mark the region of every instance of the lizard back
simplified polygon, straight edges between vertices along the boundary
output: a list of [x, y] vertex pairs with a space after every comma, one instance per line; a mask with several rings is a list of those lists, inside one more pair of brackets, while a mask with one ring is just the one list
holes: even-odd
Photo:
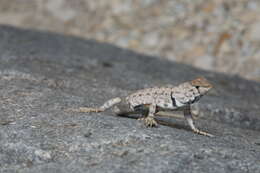
[[131, 107], [135, 107], [141, 105], [157, 104], [159, 107], [160, 103], [158, 102], [163, 102], [160, 104], [172, 104], [171, 96], [172, 88], [168, 87], [151, 87], [153, 88], [149, 88], [138, 90], [135, 92], [126, 97], [126, 101], [130, 104]]

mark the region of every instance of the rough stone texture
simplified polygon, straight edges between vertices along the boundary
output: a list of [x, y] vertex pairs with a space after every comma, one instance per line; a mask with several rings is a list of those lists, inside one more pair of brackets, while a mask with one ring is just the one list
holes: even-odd
[[237, 74], [246, 78], [260, 81], [260, 36], [259, 32], [260, 28], [260, 0], [159, 0], [63, 0], [0, 0], [0, 23], [27, 28], [31, 28], [58, 32], [97, 40], [114, 44], [125, 48], [129, 48], [136, 51], [192, 65], [206, 70], [210, 70], [232, 74]]
[[[253, 173], [260, 172], [260, 84], [237, 77], [199, 70], [189, 66], [158, 59], [139, 54], [107, 44], [49, 33], [30, 31], [1, 26], [0, 33], [0, 172], [38, 172], [109, 172], [113, 173], [122, 172], [160, 172], [164, 173], [173, 172], [187, 172], [200, 173], [204, 172], [219, 173], [227, 172], [232, 173]], [[183, 120], [168, 118], [161, 118], [162, 123], [168, 122], [167, 126], [161, 125], [157, 128], [146, 128], [140, 123], [134, 119], [114, 116], [109, 112], [89, 115], [67, 112], [67, 108], [98, 105], [112, 97], [125, 95], [133, 90], [150, 86], [166, 84], [176, 84], [203, 75], [215, 84], [215, 90], [201, 100], [198, 106], [200, 113], [196, 123], [199, 128], [216, 135], [215, 139], [193, 134]]]

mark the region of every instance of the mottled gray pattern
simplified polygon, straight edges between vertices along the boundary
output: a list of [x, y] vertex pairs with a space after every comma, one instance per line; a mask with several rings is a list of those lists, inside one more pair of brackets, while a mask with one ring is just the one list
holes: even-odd
[[[156, 126], [158, 125], [155, 119], [156, 113], [160, 111], [173, 111], [180, 108], [183, 108], [189, 111], [184, 112], [184, 116], [187, 120], [192, 130], [197, 133], [209, 136], [213, 136], [208, 134], [197, 129], [194, 124], [190, 108], [191, 104], [196, 102], [212, 88], [212, 86], [204, 77], [200, 77], [191, 81], [183, 83], [175, 87], [157, 87], [149, 88], [138, 90], [125, 98], [114, 98], [107, 101], [101, 106], [97, 107], [81, 107], [72, 111], [76, 112], [80, 112], [89, 113], [93, 112], [97, 113], [106, 111], [108, 109], [113, 108], [115, 114], [120, 115], [135, 113], [141, 114], [143, 116], [138, 120], [143, 120], [146, 126]], [[117, 106], [118, 103], [120, 106]], [[121, 106], [123, 109], [120, 109]]]

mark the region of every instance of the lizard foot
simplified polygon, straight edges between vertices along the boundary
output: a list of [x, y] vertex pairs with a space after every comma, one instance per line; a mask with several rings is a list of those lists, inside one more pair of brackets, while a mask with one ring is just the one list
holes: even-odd
[[95, 112], [96, 113], [104, 111], [98, 108], [84, 107], [79, 107], [81, 108], [74, 109], [70, 109], [67, 111], [75, 112], [86, 113]]
[[198, 134], [210, 137], [214, 137], [215, 136], [211, 134], [200, 130], [198, 129], [193, 129], [193, 132]]
[[154, 118], [153, 117], [149, 117], [149, 116], [145, 118], [142, 118], [146, 127], [156, 127], [158, 124]]

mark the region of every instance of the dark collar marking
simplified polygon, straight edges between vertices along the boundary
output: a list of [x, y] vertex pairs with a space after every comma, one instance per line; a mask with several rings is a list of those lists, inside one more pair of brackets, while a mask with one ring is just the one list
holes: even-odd
[[175, 98], [174, 98], [172, 94], [174, 93], [172, 91], [171, 94], [171, 98], [173, 107], [177, 107]]

